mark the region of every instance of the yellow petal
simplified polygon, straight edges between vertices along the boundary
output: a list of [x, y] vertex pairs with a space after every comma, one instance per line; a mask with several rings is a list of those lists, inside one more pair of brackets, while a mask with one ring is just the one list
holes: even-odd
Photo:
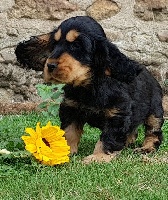
[[42, 137], [44, 138], [48, 138], [51, 139], [49, 138], [56, 140], [56, 130], [55, 129], [50, 127], [50, 128], [47, 129], [43, 129], [42, 132]]
[[34, 138], [30, 136], [23, 136], [21, 137], [24, 142], [26, 145], [30, 143], [33, 144], [35, 144], [36, 141], [35, 138]]
[[52, 142], [51, 144], [50, 142], [50, 146], [58, 146], [56, 147], [63, 146], [68, 146], [67, 143], [67, 141], [65, 139], [61, 138], [60, 140]]
[[51, 160], [51, 164], [53, 165], [60, 164], [64, 163], [69, 162], [69, 157], [67, 156], [65, 157], [63, 157], [59, 159], [53, 160]]
[[25, 149], [29, 151], [31, 153], [33, 153], [37, 151], [37, 149], [35, 145], [33, 144], [27, 144], [25, 147]]
[[56, 158], [56, 159], [49, 160], [48, 162], [42, 161], [43, 164], [53, 166], [58, 164], [62, 164], [68, 162], [69, 162], [69, 157], [67, 156], [65, 157], [64, 157], [60, 159]]
[[51, 159], [50, 158], [44, 155], [43, 156], [43, 161], [47, 162]]
[[49, 121], [45, 127], [51, 127], [52, 125], [50, 121]]
[[41, 131], [40, 122], [38, 122], [36, 126], [36, 133], [40, 138], [41, 136]]
[[36, 138], [37, 136], [37, 135], [34, 129], [30, 128], [26, 128], [25, 131], [27, 133], [31, 135], [29, 136]]
[[50, 138], [54, 140], [56, 140], [63, 136], [65, 133], [65, 132], [57, 127], [49, 127], [47, 128], [42, 128], [42, 137], [46, 138]]

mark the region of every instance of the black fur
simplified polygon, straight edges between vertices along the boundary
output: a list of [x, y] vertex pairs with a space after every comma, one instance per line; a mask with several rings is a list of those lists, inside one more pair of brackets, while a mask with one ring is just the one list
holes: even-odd
[[[50, 37], [48, 42], [42, 39], [44, 35], [48, 35], [46, 34], [43, 35], [33, 36], [27, 41], [20, 42], [17, 46], [15, 50], [15, 55], [16, 53], [17, 60], [21, 65], [22, 67], [26, 68], [30, 68], [38, 71], [42, 71], [44, 67], [46, 60], [50, 54], [52, 50], [52, 42], [50, 42]], [[48, 33], [49, 35], [52, 33]]]
[[[51, 33], [51, 41], [55, 32], [60, 28], [62, 32], [61, 37], [59, 41], [54, 41], [53, 48], [49, 57], [52, 58], [57, 58], [61, 55], [66, 52], [82, 64], [90, 67], [91, 74], [90, 83], [86, 85], [82, 84], [74, 87], [73, 83], [65, 85], [64, 90], [65, 96], [63, 101], [60, 106], [60, 111], [61, 127], [64, 129], [73, 123], [80, 129], [83, 129], [84, 124], [87, 123], [94, 127], [100, 128], [102, 132], [100, 139], [103, 144], [103, 149], [105, 153], [123, 149], [126, 144], [126, 142], [128, 135], [135, 131], [140, 124], [144, 124], [146, 128], [146, 138], [150, 135], [156, 135], [158, 139], [156, 146], [160, 146], [162, 139], [162, 134], [161, 127], [163, 122], [162, 91], [159, 84], [146, 68], [135, 61], [132, 60], [119, 51], [119, 49], [107, 39], [105, 34], [101, 26], [96, 21], [89, 17], [74, 17], [65, 21], [56, 29]], [[74, 42], [69, 42], [65, 41], [65, 36], [69, 30], [77, 30], [80, 34]], [[155, 124], [148, 123], [150, 116], [154, 116], [158, 124], [159, 124], [156, 131]], [[119, 111], [113, 116], [108, 116], [105, 112], [111, 109], [116, 109]], [[75, 106], [66, 105], [66, 99], [73, 101]], [[106, 70], [108, 70], [110, 74], [105, 74]]]

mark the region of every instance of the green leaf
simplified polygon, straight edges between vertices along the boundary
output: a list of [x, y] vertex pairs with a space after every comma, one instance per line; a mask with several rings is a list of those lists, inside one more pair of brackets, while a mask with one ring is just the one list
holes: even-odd
[[42, 111], [42, 114], [45, 116], [43, 117], [49, 118], [49, 113], [46, 111]]
[[61, 96], [56, 100], [56, 104], [60, 104], [62, 101], [63, 97]]
[[52, 104], [48, 107], [48, 111], [51, 115], [56, 116], [58, 115], [59, 105], [53, 104]]
[[63, 90], [62, 90], [65, 85], [66, 84], [60, 84], [58, 86], [57, 84], [57, 89], [59, 92], [60, 90], [62, 94], [63, 92]]
[[54, 94], [50, 97], [54, 100], [55, 99], [58, 99], [61, 94], [61, 93], [57, 91], [58, 92], [52, 93]]
[[39, 104], [38, 107], [41, 109], [47, 108], [48, 102], [43, 102]]
[[50, 115], [57, 116], [58, 114], [59, 106], [62, 100], [63, 96], [63, 90], [64, 84], [54, 85], [54, 84], [49, 86], [44, 84], [38, 84], [36, 86], [38, 93], [41, 97], [44, 102], [40, 103], [39, 108], [47, 108], [47, 111], [44, 111], [42, 112], [45, 117], [49, 117]]

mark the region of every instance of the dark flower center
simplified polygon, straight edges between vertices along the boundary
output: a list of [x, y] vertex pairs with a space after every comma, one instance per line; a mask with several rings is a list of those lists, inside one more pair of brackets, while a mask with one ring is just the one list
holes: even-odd
[[42, 138], [42, 140], [46, 145], [46, 146], [50, 147], [50, 145], [48, 141], [44, 138]]

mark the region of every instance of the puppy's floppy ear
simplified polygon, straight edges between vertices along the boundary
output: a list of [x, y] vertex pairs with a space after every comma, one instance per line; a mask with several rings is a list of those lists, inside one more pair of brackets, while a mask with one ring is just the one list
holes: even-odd
[[36, 36], [33, 36], [27, 41], [20, 42], [17, 46], [15, 50], [15, 55], [16, 53], [17, 60], [21, 65], [24, 68], [35, 69], [33, 70], [41, 71], [43, 70], [45, 62], [51, 51], [51, 33], [49, 33], [45, 34]]
[[98, 41], [100, 40], [98, 40], [94, 42], [94, 50], [95, 48], [94, 55], [94, 73], [99, 76], [103, 76], [105, 73], [105, 71], [108, 66], [108, 59], [107, 61], [108, 55], [108, 49], [106, 48], [105, 39], [103, 40]]
[[100, 73], [100, 70], [102, 74], [107, 74], [113, 78], [118, 80], [119, 81], [128, 83], [133, 81], [133, 80], [142, 70], [142, 66], [138, 63], [132, 60], [127, 57], [122, 53], [119, 50], [116, 46], [106, 39], [107, 40], [97, 41], [95, 57], [95, 63]]

